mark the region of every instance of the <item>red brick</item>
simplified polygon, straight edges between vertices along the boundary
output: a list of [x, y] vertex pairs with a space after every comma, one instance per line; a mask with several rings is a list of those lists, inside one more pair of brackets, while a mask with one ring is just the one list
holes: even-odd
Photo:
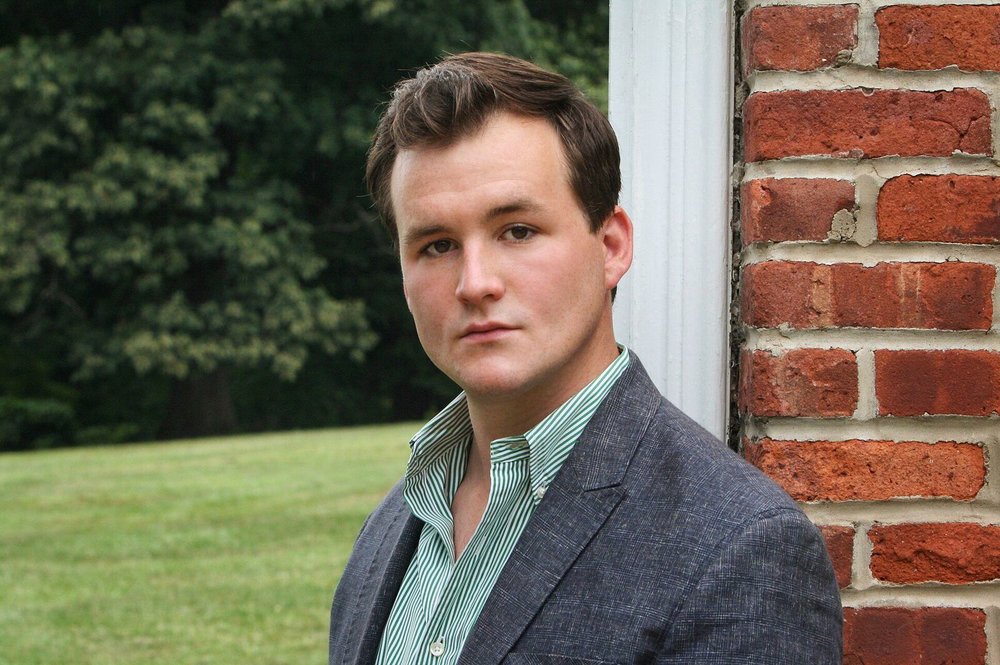
[[834, 215], [841, 210], [853, 211], [855, 207], [855, 189], [851, 182], [833, 179], [783, 178], [754, 180], [743, 184], [741, 193], [742, 239], [744, 246], [756, 242], [803, 241], [825, 241], [831, 229]]
[[986, 657], [985, 613], [978, 609], [925, 607], [919, 608], [868, 607], [864, 608], [845, 608], [844, 613], [844, 665], [913, 665], [917, 664], [984, 665]]
[[950, 91], [927, 92], [906, 90], [825, 90], [757, 92], [751, 95], [743, 106], [745, 158], [747, 162], [796, 156], [815, 155], [857, 158], [895, 155], [908, 156], [949, 156], [956, 152], [987, 155], [991, 153], [990, 106], [987, 96], [981, 90], [960, 88]]
[[854, 353], [844, 349], [796, 349], [780, 355], [773, 355], [766, 351], [744, 351], [741, 356], [739, 402], [742, 411], [757, 416], [847, 417], [853, 414], [858, 400], [857, 365]]
[[894, 525], [874, 525], [868, 535], [873, 547], [870, 567], [874, 578], [887, 582], [905, 584], [935, 582], [962, 584], [1000, 579], [1000, 526], [971, 523], [911, 523]]
[[1000, 6], [897, 6], [885, 7], [876, 13], [876, 22], [879, 32], [879, 67], [913, 70], [938, 69], [954, 65], [966, 71], [983, 70], [1000, 70]]
[[908, 241], [975, 243], [991, 244], [1000, 243], [1000, 178], [988, 176], [950, 175], [903, 175], [888, 180], [880, 190], [876, 210], [879, 239], [889, 241]]
[[949, 497], [962, 500], [973, 499], [984, 485], [986, 470], [983, 448], [975, 444], [952, 442], [929, 443], [856, 440], [842, 441], [783, 441], [764, 439], [756, 443], [748, 443], [743, 450], [746, 458], [772, 478], [794, 498], [801, 501], [839, 501], [858, 500], [877, 501], [902, 497]]
[[768, 261], [747, 266], [743, 271], [742, 314], [744, 322], [755, 327], [775, 327], [784, 324], [797, 328], [861, 327], [874, 328], [906, 328], [960, 330], [989, 330], [992, 320], [995, 267], [983, 264], [951, 262], [937, 263], [882, 263], [870, 268], [859, 264], [819, 264], [807, 262]]
[[819, 529], [824, 539], [826, 547], [833, 565], [839, 588], [844, 588], [851, 585], [853, 557], [853, 543], [855, 531], [852, 527], [840, 526], [820, 526]]
[[744, 72], [748, 73], [754, 69], [771, 70], [811, 70], [832, 65], [841, 51], [852, 51], [857, 45], [856, 27], [858, 11], [856, 5], [822, 7], [794, 7], [790, 6], [758, 7], [747, 14], [743, 20], [741, 40], [744, 57]]
[[944, 414], [986, 416], [1000, 412], [1000, 353], [986, 351], [953, 349], [949, 350], [879, 350], [875, 351], [876, 393], [880, 416], [912, 416]]

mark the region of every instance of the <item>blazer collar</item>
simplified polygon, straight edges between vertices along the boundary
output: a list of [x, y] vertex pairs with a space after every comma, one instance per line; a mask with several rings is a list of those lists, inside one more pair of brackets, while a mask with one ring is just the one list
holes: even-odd
[[633, 351], [630, 364], [603, 403], [595, 413], [557, 479], [566, 484], [586, 491], [619, 485], [624, 478], [629, 463], [653, 416], [663, 399], [646, 372], [639, 359]]

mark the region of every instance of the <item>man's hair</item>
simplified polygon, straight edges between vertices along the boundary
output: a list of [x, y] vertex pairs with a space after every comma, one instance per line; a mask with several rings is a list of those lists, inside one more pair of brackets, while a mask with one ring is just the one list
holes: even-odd
[[391, 197], [391, 175], [397, 154], [404, 149], [447, 146], [477, 131], [494, 115], [503, 112], [547, 119], [558, 134], [565, 154], [571, 187], [588, 217], [592, 232], [599, 230], [617, 203], [621, 184], [618, 143], [609, 122], [597, 107], [566, 77], [543, 69], [529, 62], [502, 54], [472, 52], [446, 57], [435, 65], [419, 70], [413, 78], [402, 80], [395, 87], [387, 107], [380, 119], [368, 154], [365, 179], [376, 208], [394, 241], [398, 244], [398, 233]]

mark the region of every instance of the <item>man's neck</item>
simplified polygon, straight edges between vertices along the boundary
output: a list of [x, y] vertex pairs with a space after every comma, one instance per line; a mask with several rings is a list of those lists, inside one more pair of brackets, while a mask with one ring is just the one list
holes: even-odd
[[619, 353], [617, 345], [613, 340], [608, 351], [592, 359], [586, 366], [586, 370], [567, 377], [558, 390], [552, 390], [551, 383], [539, 388], [525, 390], [513, 395], [499, 396], [495, 395], [481, 396], [467, 394], [467, 404], [473, 432], [472, 448], [468, 463], [481, 465], [489, 478], [490, 446], [492, 441], [502, 438], [524, 434], [601, 374], [615, 359]]

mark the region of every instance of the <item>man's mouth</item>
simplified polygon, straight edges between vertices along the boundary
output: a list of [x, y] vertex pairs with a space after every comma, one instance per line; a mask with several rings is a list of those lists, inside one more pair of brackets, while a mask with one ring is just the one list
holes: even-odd
[[463, 331], [461, 337], [463, 339], [473, 341], [487, 341], [498, 338], [514, 330], [514, 328], [506, 324], [495, 322], [485, 322], [468, 325]]

